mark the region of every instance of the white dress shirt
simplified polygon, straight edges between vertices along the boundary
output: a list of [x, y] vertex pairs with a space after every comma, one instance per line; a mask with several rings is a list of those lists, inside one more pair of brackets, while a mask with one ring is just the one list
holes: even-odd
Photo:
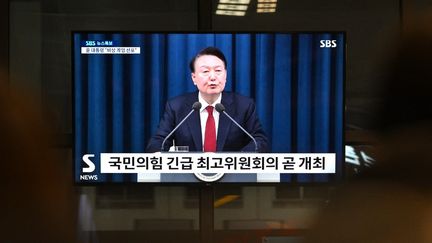
[[[222, 93], [221, 93], [216, 101], [212, 104], [208, 104], [202, 97], [200, 92], [198, 92], [198, 100], [202, 105], [202, 106], [200, 110], [200, 121], [201, 125], [202, 143], [202, 147], [204, 148], [205, 131], [208, 114], [206, 108], [206, 107], [210, 105], [214, 107], [215, 107], [216, 103], [221, 103]], [[213, 110], [213, 116], [215, 121], [216, 137], [217, 139], [218, 130], [219, 116], [219, 112], [217, 112], [215, 108]]]

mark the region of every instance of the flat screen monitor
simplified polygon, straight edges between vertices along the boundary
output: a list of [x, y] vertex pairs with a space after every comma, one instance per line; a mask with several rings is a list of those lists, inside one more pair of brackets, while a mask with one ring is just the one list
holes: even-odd
[[344, 159], [344, 121], [345, 33], [332, 31], [326, 32], [233, 32], [229, 33], [141, 32], [104, 32], [74, 31], [72, 35], [74, 174], [75, 182], [79, 184], [98, 183], [267, 183], [328, 183], [341, 179]]

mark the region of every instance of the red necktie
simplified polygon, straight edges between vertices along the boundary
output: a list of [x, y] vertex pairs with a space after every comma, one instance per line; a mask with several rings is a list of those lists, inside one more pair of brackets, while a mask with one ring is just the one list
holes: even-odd
[[215, 152], [216, 150], [216, 136], [215, 121], [213, 115], [213, 107], [211, 106], [207, 106], [206, 109], [208, 113], [208, 117], [207, 119], [205, 131], [204, 146], [204, 152]]

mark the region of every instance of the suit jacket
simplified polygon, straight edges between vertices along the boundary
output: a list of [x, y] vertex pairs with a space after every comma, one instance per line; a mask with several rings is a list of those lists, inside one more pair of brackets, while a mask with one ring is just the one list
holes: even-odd
[[[259, 152], [267, 152], [268, 148], [267, 143], [267, 139], [258, 118], [253, 100], [244, 96], [229, 92], [223, 92], [221, 102], [225, 107], [225, 111], [256, 139]], [[164, 114], [159, 124], [156, 134], [151, 138], [145, 152], [155, 152], [160, 151], [163, 140], [188, 113], [192, 110], [192, 106], [194, 102], [198, 101], [198, 92], [193, 92], [173, 98], [167, 102]], [[255, 145], [251, 139], [224, 114], [220, 114], [217, 136], [217, 151], [228, 151], [232, 152], [247, 151], [255, 152]], [[176, 146], [189, 146], [189, 151], [202, 151], [202, 140], [200, 120], [200, 113], [195, 111], [178, 129], [166, 142], [164, 146], [164, 151], [168, 151], [175, 139]]]

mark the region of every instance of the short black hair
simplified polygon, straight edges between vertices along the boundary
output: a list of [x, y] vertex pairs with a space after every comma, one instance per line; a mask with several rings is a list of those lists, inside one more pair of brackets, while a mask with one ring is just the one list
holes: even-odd
[[219, 49], [215, 47], [206, 47], [196, 54], [196, 56], [191, 59], [189, 66], [192, 73], [195, 71], [194, 65], [197, 58], [198, 58], [205, 55], [210, 55], [215, 56], [222, 60], [226, 69], [227, 68], [227, 64], [226, 59], [222, 51]]

